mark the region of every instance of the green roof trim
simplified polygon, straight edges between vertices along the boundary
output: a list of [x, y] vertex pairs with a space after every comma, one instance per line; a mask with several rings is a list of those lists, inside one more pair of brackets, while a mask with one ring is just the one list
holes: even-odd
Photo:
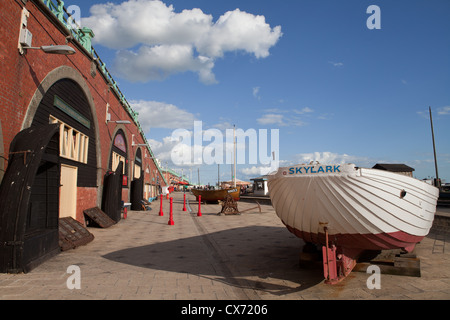
[[[95, 35], [92, 29], [85, 27], [81, 28], [74, 19], [64, 6], [64, 2], [61, 0], [38, 0], [43, 4], [49, 9], [49, 10], [71, 34], [75, 40], [89, 53], [97, 64], [98, 69], [101, 71], [106, 80], [112, 87], [122, 105], [134, 121], [142, 137], [146, 144], [147, 149], [151, 155], [152, 159], [156, 159], [149, 145], [138, 119], [139, 113], [133, 110], [123, 94], [120, 90], [117, 83], [113, 78], [111, 74], [106, 67], [106, 64], [102, 61], [92, 45], [92, 40], [95, 36]], [[154, 162], [166, 185], [168, 184], [157, 161]]]

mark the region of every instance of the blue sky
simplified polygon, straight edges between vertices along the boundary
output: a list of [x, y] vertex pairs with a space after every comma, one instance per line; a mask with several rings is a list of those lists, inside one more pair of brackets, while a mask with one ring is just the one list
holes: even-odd
[[[330, 163], [352, 162], [360, 166], [371, 167], [377, 163], [404, 163], [415, 168], [415, 178], [435, 177], [428, 107], [432, 107], [440, 177], [450, 182], [450, 39], [449, 0], [411, 1], [347, 0], [343, 1], [255, 0], [109, 1], [67, 1], [65, 5], [78, 5], [81, 10], [81, 24], [95, 30], [94, 47], [106, 64], [133, 108], [141, 114], [139, 119], [154, 152], [164, 163], [181, 172], [171, 161], [173, 145], [169, 138], [177, 128], [192, 130], [194, 120], [202, 121], [203, 129], [217, 128], [266, 129], [279, 129], [279, 158], [281, 166], [317, 160]], [[264, 164], [239, 164], [237, 178], [248, 179], [259, 176]], [[368, 29], [366, 22], [372, 14], [365, 11], [371, 4], [380, 7], [381, 29]], [[201, 182], [214, 184], [217, 179], [217, 165], [204, 166], [200, 167]], [[197, 166], [182, 166], [185, 174], [191, 169], [193, 182], [197, 182]], [[230, 166], [223, 165], [221, 180], [230, 178]]]

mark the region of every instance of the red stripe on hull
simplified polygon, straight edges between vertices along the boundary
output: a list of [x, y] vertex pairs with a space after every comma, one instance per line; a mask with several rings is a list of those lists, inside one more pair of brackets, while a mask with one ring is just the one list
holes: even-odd
[[[369, 250], [380, 250], [403, 249], [409, 252], [413, 250], [415, 245], [422, 240], [425, 236], [416, 236], [400, 231], [391, 233], [371, 234], [343, 234], [329, 235], [329, 242], [334, 244], [338, 247], [347, 248]], [[314, 234], [298, 230], [289, 226], [286, 226], [290, 232], [307, 242], [323, 245], [325, 245], [325, 233]]]

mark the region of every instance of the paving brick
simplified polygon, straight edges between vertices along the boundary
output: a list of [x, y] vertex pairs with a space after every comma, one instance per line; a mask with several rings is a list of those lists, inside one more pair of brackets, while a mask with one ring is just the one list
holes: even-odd
[[[387, 275], [381, 275], [381, 290], [369, 290], [366, 285], [368, 274], [355, 272], [342, 282], [334, 286], [324, 284], [321, 264], [318, 269], [303, 269], [299, 267], [298, 258], [302, 241], [291, 235], [281, 223], [270, 206], [263, 206], [262, 214], [246, 213], [236, 216], [217, 216], [219, 205], [209, 205], [202, 208], [203, 217], [199, 217], [182, 211], [182, 203], [174, 203], [174, 226], [167, 226], [167, 217], [159, 217], [157, 209], [145, 213], [130, 211], [127, 219], [108, 229], [88, 228], [95, 236], [94, 242], [70, 251], [63, 252], [39, 266], [27, 274], [0, 274], [0, 299], [70, 300], [75, 299], [100, 300], [241, 300], [250, 299], [273, 300], [292, 300], [343, 299], [348, 300], [397, 299], [450, 299], [450, 252], [433, 253], [434, 237], [427, 237], [416, 247], [417, 255], [421, 258], [422, 278]], [[69, 290], [66, 285], [68, 265], [80, 265], [81, 271], [81, 289]], [[254, 206], [250, 203], [239, 202], [239, 206], [243, 208]], [[182, 197], [182, 193], [174, 193], [175, 198]], [[159, 200], [151, 205], [159, 208]]]

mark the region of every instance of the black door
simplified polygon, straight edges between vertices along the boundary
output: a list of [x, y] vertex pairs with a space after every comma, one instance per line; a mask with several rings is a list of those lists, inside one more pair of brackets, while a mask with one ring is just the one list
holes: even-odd
[[139, 179], [135, 179], [131, 182], [131, 186], [130, 190], [131, 194], [130, 198], [131, 202], [131, 210], [140, 211], [144, 210], [143, 209], [141, 201], [143, 200], [143, 179], [142, 175]]
[[17, 134], [10, 146], [10, 155], [6, 172], [0, 188], [0, 272], [7, 272], [12, 273], [27, 272], [37, 265], [60, 251], [59, 246], [58, 218], [59, 206], [59, 179], [60, 174], [59, 155], [59, 129], [57, 125], [47, 125], [37, 128], [28, 128]]
[[120, 162], [115, 172], [107, 172], [104, 178], [103, 189], [102, 205], [102, 209], [110, 218], [116, 222], [120, 221], [121, 217], [122, 199], [121, 201], [122, 196], [123, 162]]
[[45, 257], [59, 248], [59, 230], [58, 226], [59, 210], [59, 165], [50, 161], [42, 161], [38, 169], [31, 191], [24, 237], [24, 255], [23, 259], [26, 266], [32, 267], [32, 264], [37, 265], [40, 261], [42, 257]]

